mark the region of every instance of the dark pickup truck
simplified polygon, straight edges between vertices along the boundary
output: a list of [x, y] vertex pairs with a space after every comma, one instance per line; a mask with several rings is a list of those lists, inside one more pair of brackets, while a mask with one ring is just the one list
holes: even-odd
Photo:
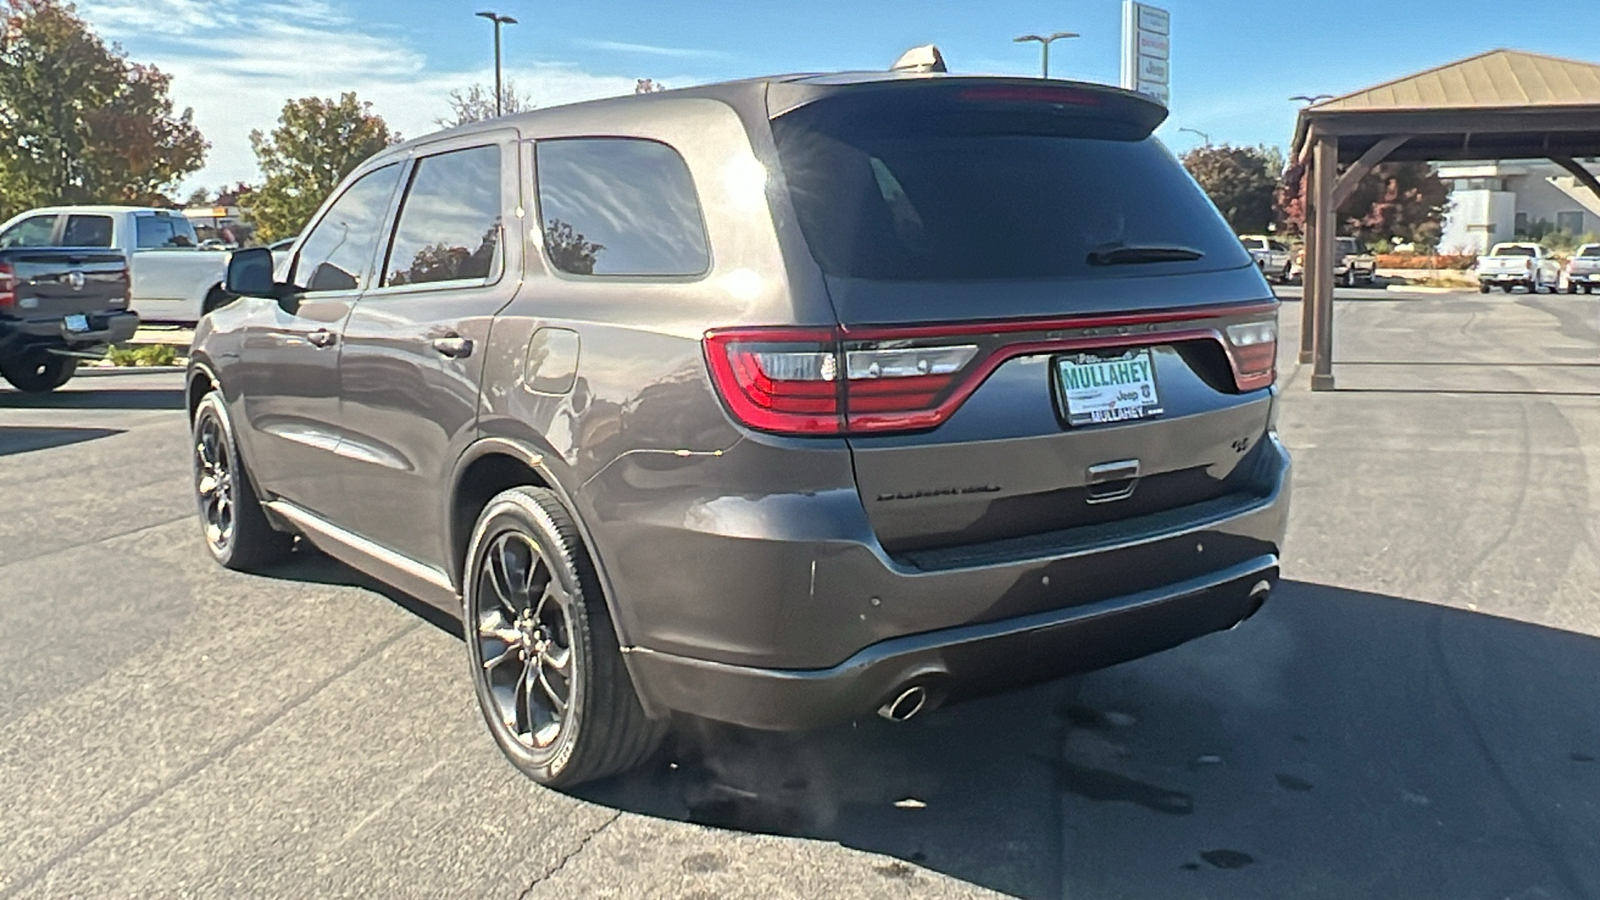
[[139, 325], [139, 316], [129, 309], [130, 276], [126, 257], [120, 250], [100, 248], [0, 246], [0, 376], [21, 391], [38, 394], [56, 389], [72, 377], [81, 359], [100, 359], [111, 345], [130, 339]]

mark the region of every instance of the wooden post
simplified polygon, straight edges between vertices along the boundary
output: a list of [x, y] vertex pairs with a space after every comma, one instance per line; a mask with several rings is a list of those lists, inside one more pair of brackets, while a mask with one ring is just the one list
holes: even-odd
[[[1303, 226], [1304, 254], [1301, 271], [1302, 281], [1300, 342], [1299, 363], [1308, 364], [1313, 362], [1314, 310], [1314, 297], [1321, 270], [1318, 260], [1317, 247], [1318, 223], [1315, 200], [1316, 170], [1314, 156], [1307, 165], [1302, 200], [1304, 205]], [[1315, 141], [1315, 134], [1309, 138]]]
[[1314, 146], [1313, 155], [1314, 186], [1317, 211], [1317, 280], [1315, 294], [1312, 391], [1334, 390], [1335, 385], [1332, 369], [1333, 291], [1333, 264], [1335, 256], [1336, 210], [1333, 199], [1337, 175], [1338, 139], [1332, 136], [1320, 136]]

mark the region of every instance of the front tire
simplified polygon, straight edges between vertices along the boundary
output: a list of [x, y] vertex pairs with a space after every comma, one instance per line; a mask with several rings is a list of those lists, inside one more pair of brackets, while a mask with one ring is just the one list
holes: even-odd
[[551, 490], [521, 486], [496, 495], [481, 513], [469, 544], [463, 578], [465, 636], [477, 700], [491, 734], [511, 763], [534, 780], [549, 787], [569, 787], [637, 767], [657, 750], [667, 731], [666, 723], [646, 717], [630, 677], [595, 572], [570, 514]]
[[1489, 294], [1491, 290], [1491, 285], [1486, 282], [1481, 282], [1479, 286], [1480, 294]]
[[221, 393], [214, 389], [204, 396], [197, 407], [192, 428], [193, 444], [192, 458], [196, 497], [207, 548], [215, 560], [226, 568], [241, 571], [253, 571], [286, 558], [292, 550], [294, 536], [274, 530], [268, 522], [242, 460]]
[[75, 373], [79, 363], [78, 359], [38, 350], [27, 352], [16, 358], [0, 361], [0, 375], [17, 389], [25, 393], [48, 393], [65, 384]]

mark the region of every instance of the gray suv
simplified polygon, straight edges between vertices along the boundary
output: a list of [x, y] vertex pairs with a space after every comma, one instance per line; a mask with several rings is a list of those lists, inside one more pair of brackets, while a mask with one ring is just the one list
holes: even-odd
[[769, 729], [807, 729], [875, 712], [900, 721], [951, 700], [1129, 660], [1238, 623], [1256, 611], [1277, 580], [1290, 462], [1274, 431], [1277, 305], [1259, 270], [1198, 187], [1151, 134], [1166, 110], [1129, 91], [1058, 81], [874, 73], [767, 78], [552, 108], [444, 132], [387, 149], [354, 170], [309, 224], [276, 282], [268, 250], [236, 251], [227, 278], [236, 300], [208, 315], [195, 334], [188, 390], [197, 492], [207, 546], [222, 565], [249, 570], [283, 557], [297, 538], [462, 617], [475, 692], [493, 737], [517, 767], [544, 784], [570, 785], [636, 766], [656, 749], [674, 712]]

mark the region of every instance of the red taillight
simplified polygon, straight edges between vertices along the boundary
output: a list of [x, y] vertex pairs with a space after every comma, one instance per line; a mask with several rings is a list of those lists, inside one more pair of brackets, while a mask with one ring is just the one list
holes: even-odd
[[0, 263], [0, 310], [10, 310], [15, 305], [15, 278], [13, 268], [8, 263]]
[[[755, 430], [794, 435], [836, 435], [923, 430], [941, 425], [990, 374], [1008, 359], [1021, 355], [1181, 341], [1214, 340], [1224, 345], [1240, 392], [1270, 387], [1276, 377], [1276, 305], [1253, 304], [1158, 312], [946, 325], [827, 328], [740, 328], [712, 330], [705, 335], [705, 351], [714, 386], [736, 420]], [[1269, 311], [1272, 317], [1238, 323], [1221, 330], [1214, 326], [1156, 331], [1157, 324]]]
[[1225, 328], [1225, 345], [1234, 373], [1236, 386], [1242, 393], [1271, 386], [1275, 380], [1277, 349], [1277, 322], [1275, 317], [1271, 319], [1235, 324]]

